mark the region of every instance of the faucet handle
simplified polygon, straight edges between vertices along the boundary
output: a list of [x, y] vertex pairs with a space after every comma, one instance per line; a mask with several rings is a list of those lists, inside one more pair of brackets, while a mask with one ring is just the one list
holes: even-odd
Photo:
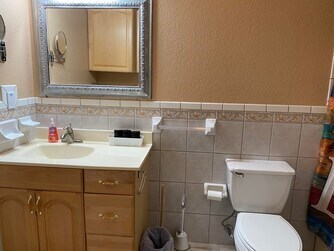
[[63, 130], [64, 130], [71, 134], [73, 133], [73, 127], [72, 129], [71, 124], [69, 124], [69, 125], [64, 127]]

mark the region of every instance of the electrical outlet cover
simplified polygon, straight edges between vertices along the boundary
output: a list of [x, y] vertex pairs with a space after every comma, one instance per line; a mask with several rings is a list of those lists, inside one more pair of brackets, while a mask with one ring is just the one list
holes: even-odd
[[1, 85], [2, 102], [6, 105], [8, 109], [13, 109], [17, 106], [18, 100], [17, 86], [15, 85]]

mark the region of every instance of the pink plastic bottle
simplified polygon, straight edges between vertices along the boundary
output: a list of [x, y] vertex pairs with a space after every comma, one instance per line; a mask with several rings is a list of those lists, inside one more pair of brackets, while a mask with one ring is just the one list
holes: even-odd
[[57, 128], [55, 125], [54, 120], [55, 119], [51, 118], [50, 127], [49, 125], [49, 130], [48, 141], [51, 143], [57, 143], [59, 139], [58, 135]]

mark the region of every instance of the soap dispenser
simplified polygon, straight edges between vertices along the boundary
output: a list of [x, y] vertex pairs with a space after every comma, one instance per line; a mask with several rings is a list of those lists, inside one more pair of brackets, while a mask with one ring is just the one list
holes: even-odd
[[54, 119], [52, 117], [51, 119], [49, 129], [48, 141], [51, 143], [57, 143], [59, 139], [58, 135], [57, 128], [55, 125]]

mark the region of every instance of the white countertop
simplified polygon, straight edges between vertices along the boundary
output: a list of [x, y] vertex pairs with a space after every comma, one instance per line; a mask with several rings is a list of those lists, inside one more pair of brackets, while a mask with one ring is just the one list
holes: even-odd
[[44, 139], [37, 139], [25, 144], [0, 154], [0, 164], [15, 165], [33, 166], [54, 167], [69, 168], [107, 170], [128, 170], [136, 171], [140, 170], [151, 149], [152, 145], [144, 142], [143, 146], [139, 147], [111, 146], [107, 142], [85, 141], [82, 143], [75, 143], [71, 144], [58, 142], [59, 143], [50, 143]]

